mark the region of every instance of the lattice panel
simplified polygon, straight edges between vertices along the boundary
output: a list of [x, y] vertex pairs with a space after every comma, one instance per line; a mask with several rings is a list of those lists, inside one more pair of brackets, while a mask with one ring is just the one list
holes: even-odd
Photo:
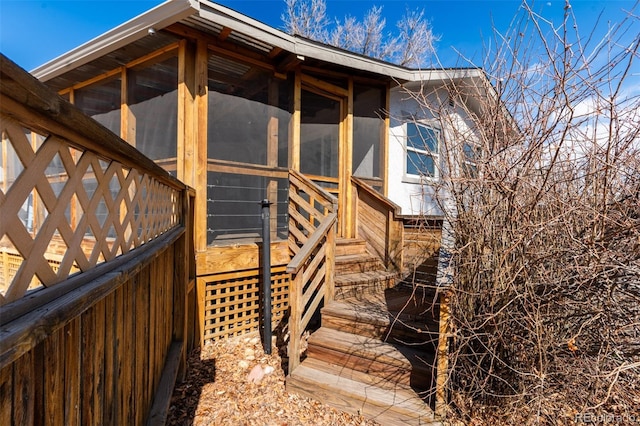
[[[5, 249], [0, 249], [0, 257], [2, 264], [2, 269], [0, 275], [0, 291], [2, 291], [9, 287], [10, 284], [17, 273], [24, 260], [23, 257], [18, 254], [6, 252]], [[28, 285], [28, 290], [32, 290], [42, 286], [37, 277], [33, 277], [29, 286]], [[57, 273], [60, 266], [60, 261], [53, 259], [47, 259], [52, 269]], [[78, 267], [74, 264], [71, 269], [70, 273], [72, 274], [79, 271]]]
[[[252, 331], [258, 330], [260, 318], [260, 303], [261, 271], [256, 269], [210, 276], [198, 279], [205, 280], [204, 313], [205, 320], [204, 329], [204, 337], [205, 341], [242, 335]], [[271, 284], [272, 292], [272, 323], [274, 327], [283, 319], [288, 307], [289, 277], [284, 266], [272, 268]]]
[[0, 289], [0, 305], [22, 297], [35, 280], [44, 286], [51, 286], [65, 279], [75, 270], [86, 271], [99, 263], [111, 260], [140, 246], [179, 224], [182, 205], [178, 191], [133, 168], [128, 168], [119, 163], [73, 147], [68, 141], [52, 136], [33, 134], [8, 117], [0, 115], [0, 128], [2, 132], [2, 179], [0, 187], [0, 243], [5, 250], [19, 255], [24, 258], [8, 286]]

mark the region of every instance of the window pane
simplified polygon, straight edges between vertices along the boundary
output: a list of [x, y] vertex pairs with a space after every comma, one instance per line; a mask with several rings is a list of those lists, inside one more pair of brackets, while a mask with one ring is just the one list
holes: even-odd
[[438, 153], [438, 134], [436, 130], [432, 128], [414, 123], [407, 123], [407, 147], [431, 152]]
[[463, 151], [465, 158], [466, 161], [470, 161], [473, 162], [477, 161], [477, 160], [479, 156], [479, 147], [466, 143], [463, 146]]
[[407, 174], [431, 177], [435, 177], [435, 165], [433, 159], [430, 155], [419, 153], [412, 151], [407, 151], [407, 164], [406, 166]]

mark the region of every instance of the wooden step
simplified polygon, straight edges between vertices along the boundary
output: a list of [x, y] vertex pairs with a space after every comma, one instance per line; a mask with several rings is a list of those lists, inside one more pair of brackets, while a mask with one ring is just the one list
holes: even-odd
[[363, 254], [367, 253], [366, 248], [366, 243], [364, 239], [358, 238], [341, 238], [336, 240], [336, 249], [335, 256], [337, 257], [345, 255], [354, 255]]
[[362, 372], [379, 378], [409, 386], [415, 389], [429, 389], [432, 385], [434, 354], [404, 345], [393, 345], [374, 338], [347, 333], [327, 328], [321, 327], [308, 338], [307, 357], [320, 360]]
[[336, 256], [335, 261], [335, 275], [343, 275], [353, 273], [370, 272], [380, 270], [387, 270], [379, 258], [368, 253], [354, 254]]
[[398, 312], [390, 312], [386, 305], [379, 303], [369, 303], [365, 301], [352, 299], [334, 300], [322, 309], [322, 326], [340, 331], [379, 339], [391, 343], [421, 343], [423, 350], [434, 351], [437, 346], [438, 334], [438, 318], [434, 319], [428, 314], [417, 317], [410, 313]]
[[337, 273], [334, 280], [335, 286], [335, 298], [338, 300], [348, 297], [357, 297], [360, 295], [383, 291], [394, 286], [398, 275], [396, 272], [378, 271], [371, 271], [367, 272], [353, 273], [338, 275]]
[[414, 390], [403, 388], [387, 389], [314, 368], [305, 361], [290, 374], [286, 381], [286, 387], [289, 392], [293, 392], [307, 396], [346, 412], [361, 415], [374, 420], [383, 425], [395, 426], [406, 425], [431, 425], [436, 424], [433, 412]]

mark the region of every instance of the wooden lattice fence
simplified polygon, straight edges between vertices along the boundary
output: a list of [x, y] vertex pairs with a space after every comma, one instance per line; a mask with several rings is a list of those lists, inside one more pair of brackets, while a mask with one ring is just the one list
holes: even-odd
[[62, 424], [128, 424], [162, 423], [176, 378], [186, 369], [186, 353], [194, 339], [195, 319], [188, 309], [195, 304], [195, 274], [193, 236], [193, 192], [129, 145], [62, 99], [0, 54], [0, 129], [2, 133], [0, 197], [0, 241], [3, 265], [0, 298], [0, 425]]
[[[198, 281], [204, 290], [204, 340], [206, 341], [242, 335], [259, 329], [261, 316], [260, 307], [262, 282], [261, 271], [257, 269], [249, 269], [247, 270], [230, 272], [203, 277], [198, 277]], [[274, 328], [279, 327], [288, 310], [289, 276], [286, 272], [286, 265], [271, 267], [271, 288], [272, 324]]]

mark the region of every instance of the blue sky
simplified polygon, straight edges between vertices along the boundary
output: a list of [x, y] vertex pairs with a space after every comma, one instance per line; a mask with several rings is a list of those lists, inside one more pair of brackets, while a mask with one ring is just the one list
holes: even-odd
[[[105, 1], [59, 0], [50, 1], [34, 0], [0, 0], [0, 51], [23, 68], [30, 70], [130, 19], [162, 2], [157, 0], [109, 0]], [[436, 45], [439, 58], [444, 66], [459, 66], [454, 49], [479, 62], [483, 44], [491, 34], [493, 24], [500, 31], [506, 30], [521, 4], [518, 0], [381, 0], [327, 0], [327, 12], [329, 16], [340, 18], [350, 15], [360, 18], [374, 5], [382, 6], [388, 30], [392, 30], [405, 9], [424, 9], [434, 31], [441, 39]], [[601, 12], [604, 20], [619, 21], [623, 10], [632, 8], [636, 0], [573, 0], [572, 7], [581, 28], [591, 28]], [[277, 28], [282, 28], [281, 14], [284, 10], [284, 0], [220, 0], [216, 2]], [[550, 21], [559, 22], [563, 17], [564, 0], [536, 1], [534, 8]]]

